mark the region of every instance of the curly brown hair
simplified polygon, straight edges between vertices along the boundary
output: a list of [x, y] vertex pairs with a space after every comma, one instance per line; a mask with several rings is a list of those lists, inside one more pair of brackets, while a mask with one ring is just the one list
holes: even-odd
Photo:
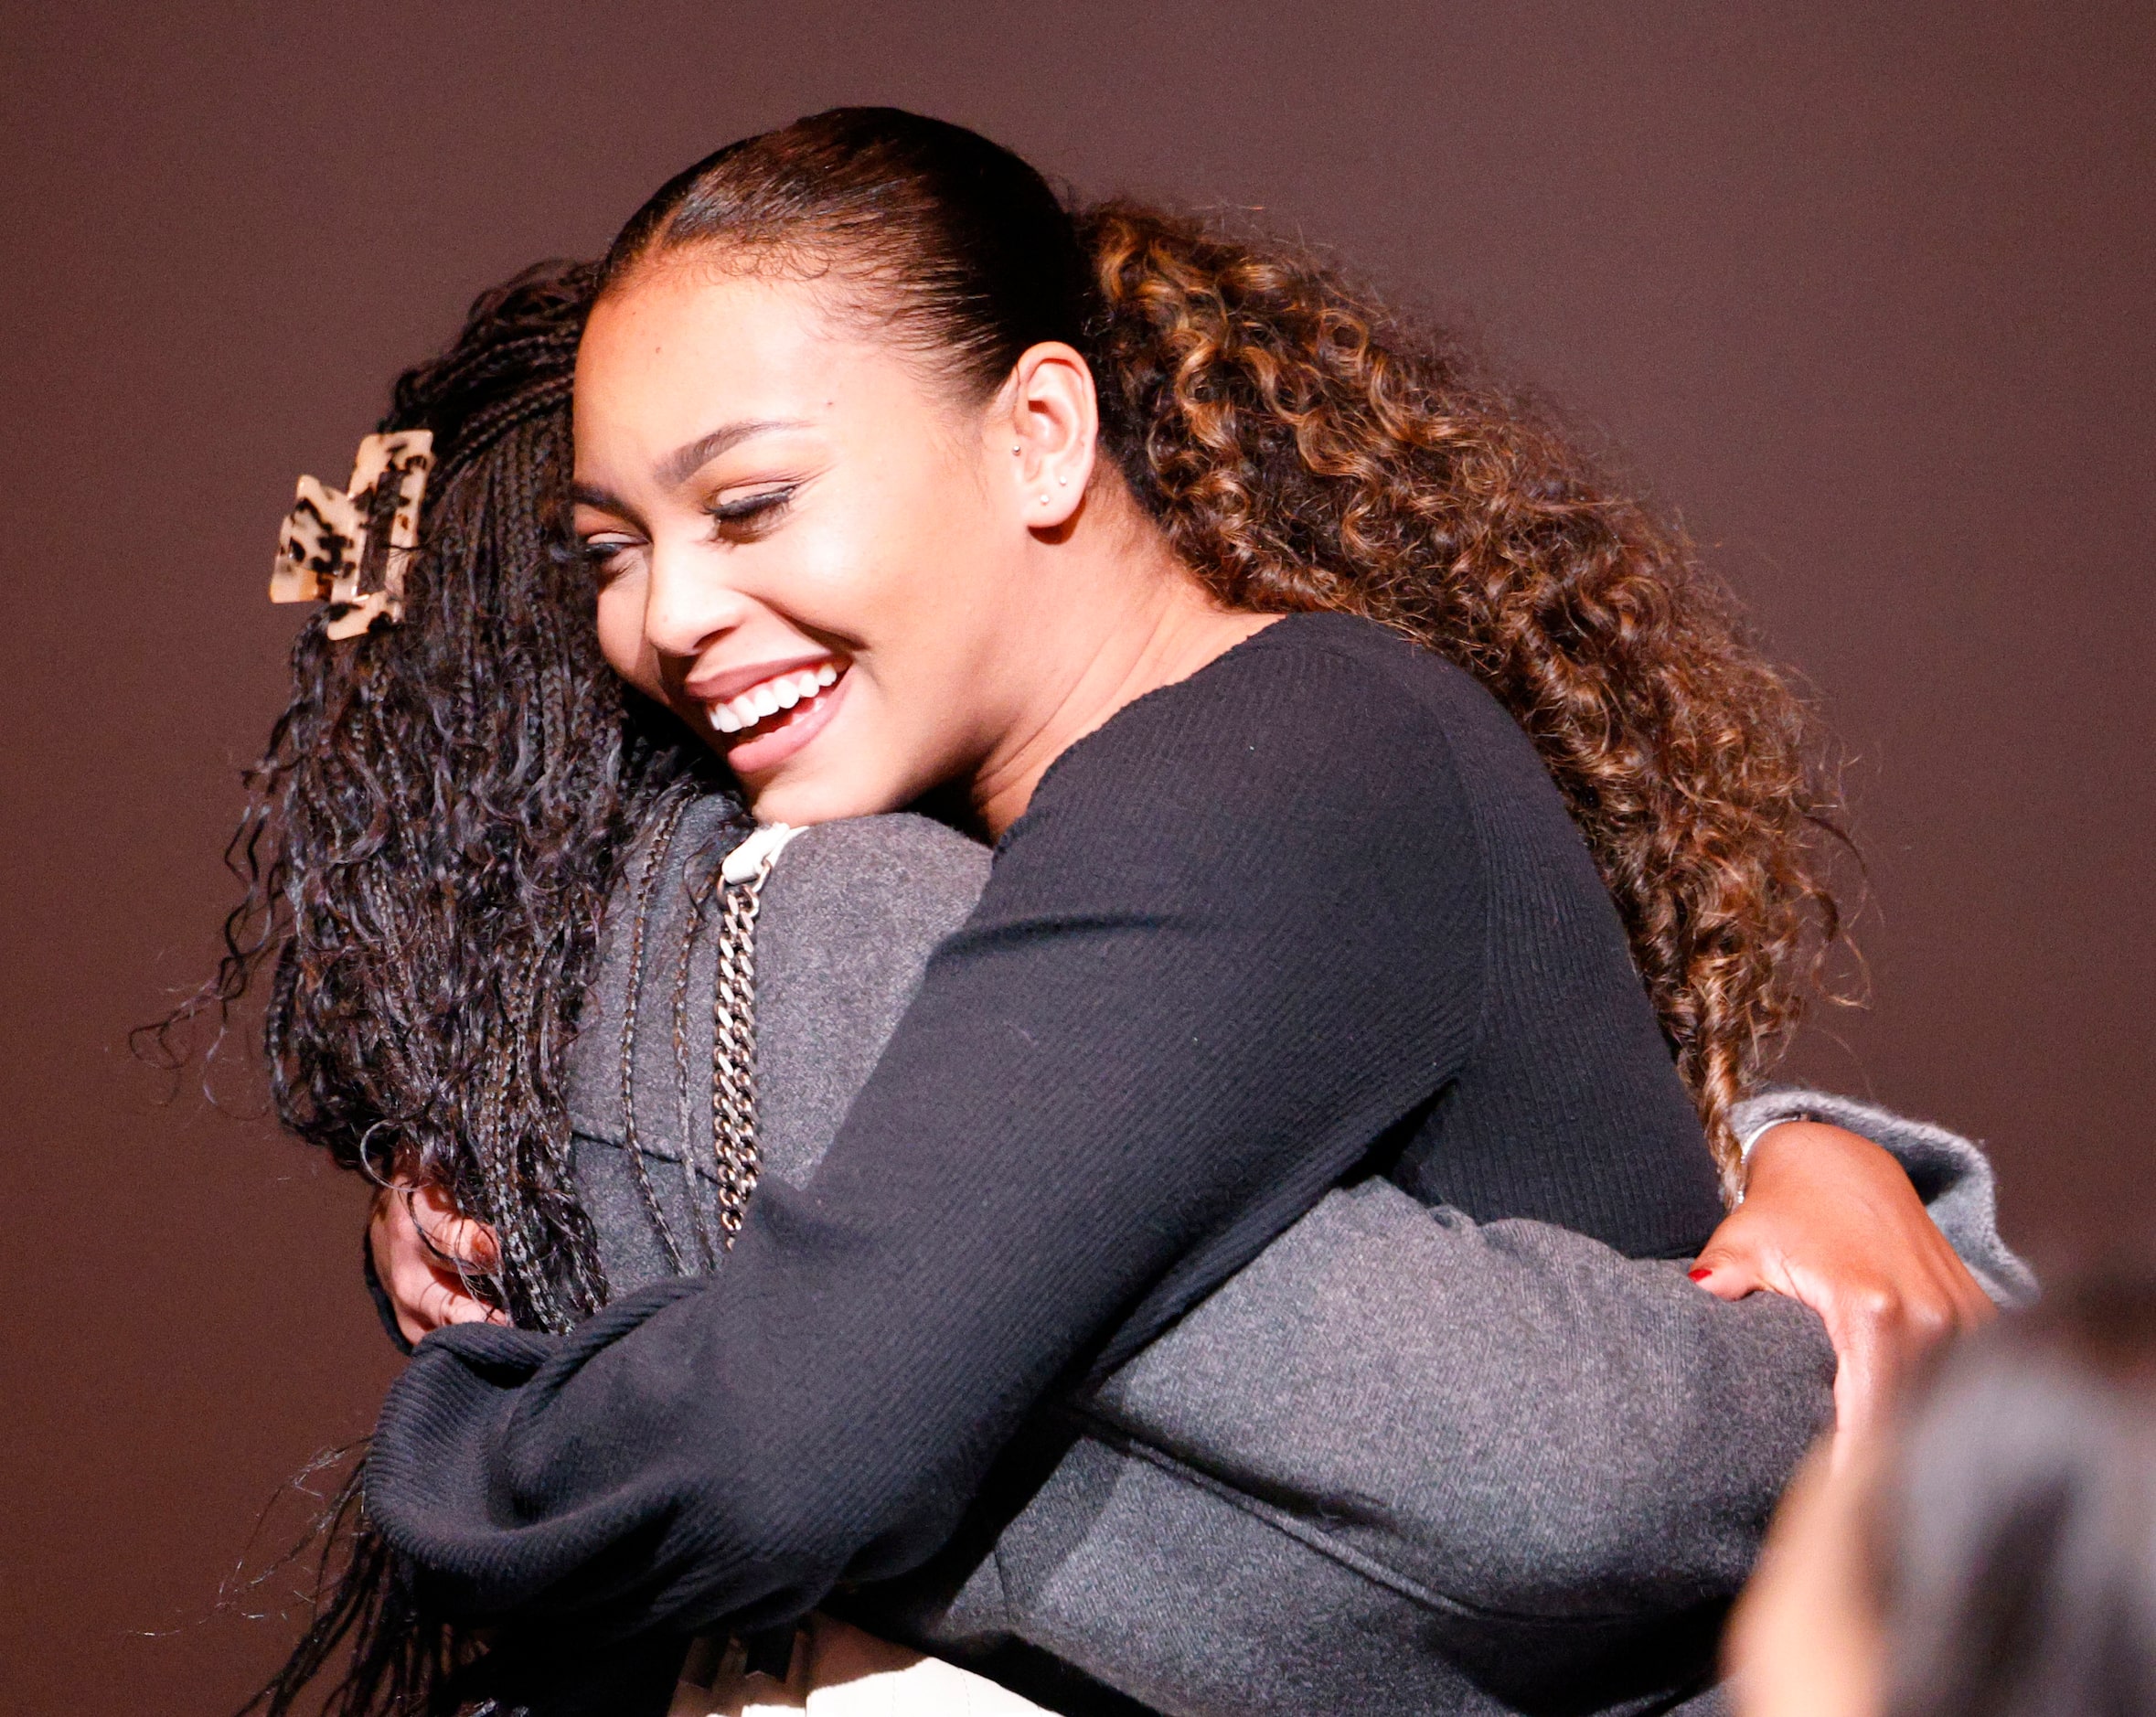
[[1731, 1191], [1741, 1168], [1727, 1116], [1800, 1012], [1841, 918], [1814, 837], [1841, 835], [1838, 796], [1792, 685], [1747, 642], [1727, 594], [1702, 574], [1685, 537], [1602, 480], [1567, 439], [1508, 393], [1476, 382], [1452, 345], [1393, 319], [1316, 259], [1209, 230], [1201, 221], [1113, 202], [1081, 219], [1106, 308], [1104, 377], [1124, 398], [1121, 465], [1184, 561], [1229, 606], [1259, 611], [1339, 610], [1366, 615], [1468, 667], [1527, 730], [1584, 834], [1623, 916], [1638, 969]]
[[1183, 563], [1227, 606], [1265, 613], [1332, 609], [1367, 616], [1461, 664], [1496, 695], [1531, 736], [1593, 851], [1730, 1192], [1741, 1170], [1728, 1113], [1798, 1016], [1841, 922], [1818, 838], [1841, 835], [1839, 796], [1791, 684], [1749, 644], [1728, 596], [1702, 573], [1684, 537], [1601, 477], [1568, 438], [1512, 394], [1477, 379], [1453, 342], [1393, 317], [1312, 254], [1124, 200], [1071, 212], [1019, 158], [965, 129], [890, 109], [839, 109], [729, 146], [668, 182], [624, 229], [601, 272], [603, 293], [665, 251], [710, 246], [841, 280], [867, 320], [980, 399], [995, 391], [1027, 345], [1061, 338], [1087, 357], [1101, 395], [1103, 446]]

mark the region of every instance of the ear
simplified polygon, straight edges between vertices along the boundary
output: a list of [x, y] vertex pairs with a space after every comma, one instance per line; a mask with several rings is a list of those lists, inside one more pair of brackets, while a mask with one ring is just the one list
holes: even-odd
[[1053, 529], [1067, 524], [1076, 513], [1086, 491], [1094, 464], [1099, 422], [1097, 395], [1089, 365], [1075, 349], [1061, 342], [1043, 342], [1029, 348], [1019, 357], [1003, 395], [1009, 411], [992, 413], [991, 431], [1005, 430], [1009, 486], [1019, 518], [1030, 529]]

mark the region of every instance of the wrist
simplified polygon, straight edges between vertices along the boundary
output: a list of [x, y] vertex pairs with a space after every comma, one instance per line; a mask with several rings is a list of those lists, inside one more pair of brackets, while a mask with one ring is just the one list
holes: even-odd
[[1906, 1179], [1892, 1155], [1868, 1139], [1830, 1124], [1809, 1120], [1783, 1120], [1759, 1130], [1746, 1151], [1745, 1191], [1750, 1194], [1773, 1186], [1829, 1178], [1846, 1183], [1850, 1177], [1867, 1178], [1885, 1173], [1899, 1180]]

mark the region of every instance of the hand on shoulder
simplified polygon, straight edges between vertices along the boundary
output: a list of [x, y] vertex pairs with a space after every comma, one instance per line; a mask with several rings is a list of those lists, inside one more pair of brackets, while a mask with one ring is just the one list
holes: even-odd
[[1767, 1130], [1751, 1151], [1745, 1200], [1714, 1232], [1692, 1273], [1705, 1290], [1730, 1300], [1763, 1288], [1798, 1299], [1821, 1317], [1837, 1352], [1836, 1402], [1839, 1445], [1844, 1448], [1877, 1424], [1901, 1373], [1937, 1343], [1991, 1320], [1996, 1309], [1927, 1211], [1901, 1165], [1878, 1145], [1837, 1126], [1793, 1121]]

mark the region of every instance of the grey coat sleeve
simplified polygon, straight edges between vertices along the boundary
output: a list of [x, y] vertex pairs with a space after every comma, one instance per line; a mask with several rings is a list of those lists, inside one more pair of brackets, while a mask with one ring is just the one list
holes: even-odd
[[1629, 1261], [1585, 1238], [1535, 1222], [1476, 1222], [1375, 1180], [1336, 1191], [1081, 1405], [1083, 1430], [984, 1558], [969, 1554], [942, 1594], [864, 1615], [882, 1630], [993, 1670], [1007, 1641], [1021, 1641], [1170, 1717], [1347, 1717], [1371, 1712], [1633, 1713], [1667, 1709], [1711, 1680], [1721, 1616], [1745, 1577], [1787, 1474], [1830, 1413], [1833, 1356], [1815, 1318], [1794, 1302], [1764, 1294], [1731, 1306], [1701, 1292], [1675, 1264]]
[[1103, 1387], [1088, 1409], [1099, 1423], [1238, 1491], [1287, 1529], [1371, 1563], [1451, 1605], [1494, 1613], [1585, 1619], [1672, 1612], [1737, 1590], [1788, 1472], [1830, 1417], [1834, 1357], [1817, 1318], [1796, 1302], [1766, 1294], [1727, 1304], [1698, 1289], [1677, 1263], [1629, 1260], [1568, 1231], [1523, 1221], [1478, 1223], [1375, 1180], [1337, 1191]]
[[1910, 1119], [1853, 1098], [1794, 1087], [1769, 1088], [1738, 1104], [1732, 1117], [1736, 1132], [1747, 1145], [1767, 1127], [1786, 1121], [1814, 1120], [1837, 1125], [1879, 1144], [1899, 1160], [1939, 1229], [1995, 1304], [2009, 1307], [2032, 1304], [2039, 1293], [2036, 1278], [2027, 1264], [2006, 1245], [1998, 1228], [1994, 1170], [1980, 1146], [1934, 1124]]

